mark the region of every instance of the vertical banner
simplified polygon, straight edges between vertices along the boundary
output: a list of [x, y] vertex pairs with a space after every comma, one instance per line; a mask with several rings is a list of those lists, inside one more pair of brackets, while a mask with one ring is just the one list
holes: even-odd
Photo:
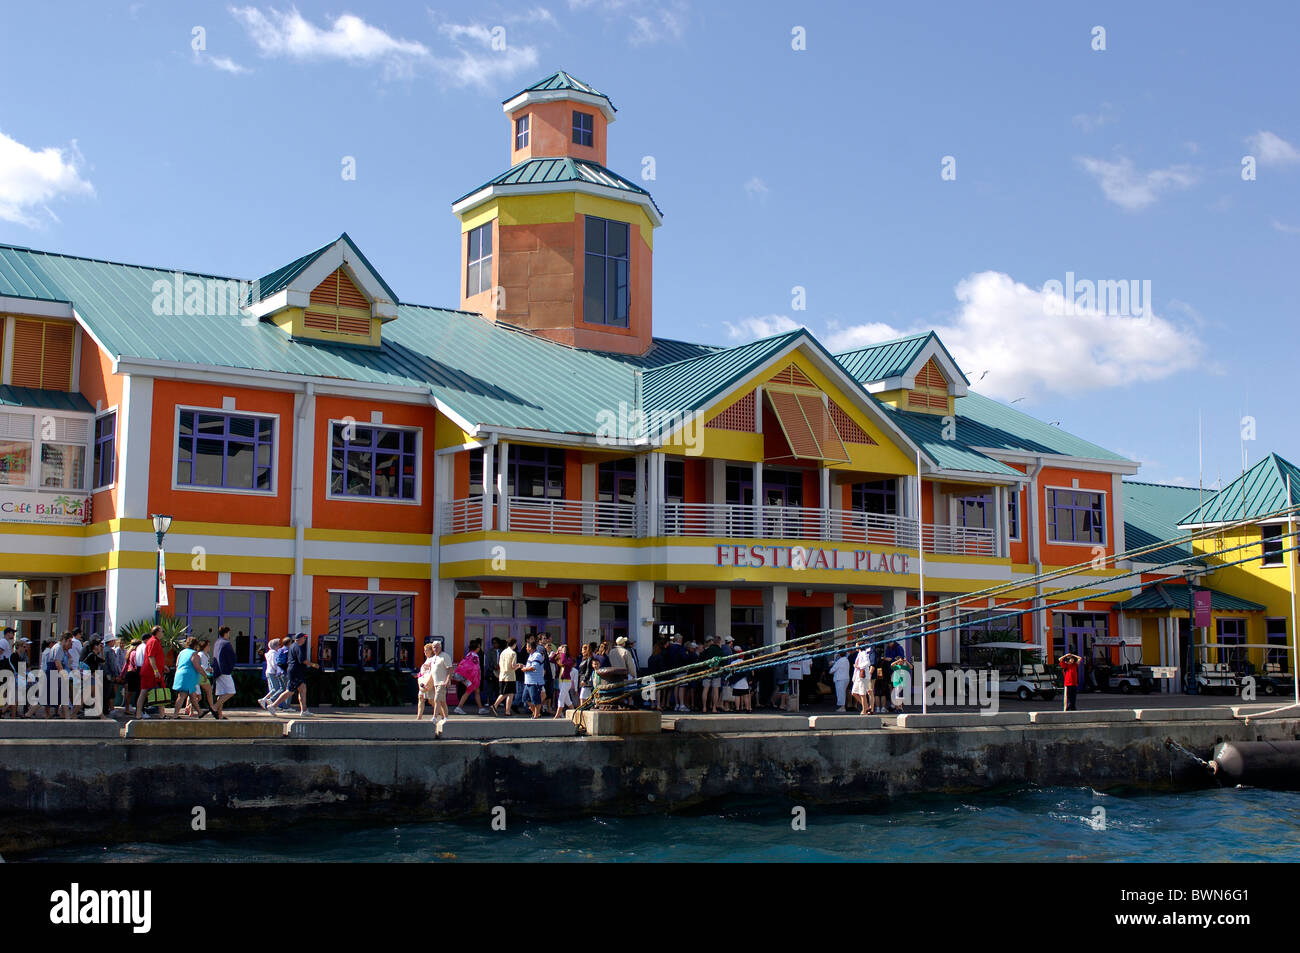
[[159, 547], [158, 554], [158, 589], [156, 599], [156, 606], [160, 608], [165, 607], [169, 605], [167, 594], [165, 567], [165, 555], [163, 547]]
[[1212, 593], [1208, 590], [1194, 590], [1193, 595], [1194, 617], [1194, 626], [1198, 628], [1208, 628], [1211, 624], [1211, 599]]

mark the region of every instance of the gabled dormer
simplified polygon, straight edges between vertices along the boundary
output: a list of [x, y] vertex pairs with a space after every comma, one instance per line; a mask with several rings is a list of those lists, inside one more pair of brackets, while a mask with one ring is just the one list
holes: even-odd
[[248, 311], [254, 318], [274, 324], [293, 339], [378, 348], [382, 342], [382, 324], [397, 318], [397, 298], [345, 232], [336, 240], [259, 279], [251, 289]]
[[881, 402], [899, 409], [946, 416], [954, 413], [954, 399], [966, 395], [969, 383], [957, 364], [934, 332], [926, 332], [843, 353], [836, 356], [854, 378], [860, 381]]

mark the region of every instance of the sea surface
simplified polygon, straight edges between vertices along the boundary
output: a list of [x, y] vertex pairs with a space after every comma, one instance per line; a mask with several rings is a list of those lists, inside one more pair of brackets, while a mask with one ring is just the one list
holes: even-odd
[[773, 802], [739, 803], [697, 812], [545, 821], [505, 818], [505, 830], [492, 830], [489, 817], [468, 822], [417, 823], [368, 827], [351, 824], [298, 825], [269, 835], [217, 837], [200, 834], [181, 842], [65, 848], [22, 858], [27, 861], [86, 862], [283, 862], [670, 861], [701, 862], [1096, 861], [1139, 862], [1300, 861], [1300, 794], [1247, 788], [1217, 789], [1175, 794], [1104, 794], [1085, 788], [1020, 789], [972, 796], [922, 796], [880, 811], [863, 812], [808, 806], [801, 821], [798, 804]]

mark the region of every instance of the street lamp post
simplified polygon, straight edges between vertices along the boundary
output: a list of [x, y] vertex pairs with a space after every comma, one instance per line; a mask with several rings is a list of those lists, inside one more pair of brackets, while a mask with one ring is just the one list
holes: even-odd
[[151, 517], [156, 536], [158, 551], [156, 569], [155, 592], [155, 625], [160, 624], [161, 614], [161, 603], [160, 594], [162, 585], [163, 553], [163, 542], [172, 522], [172, 516], [154, 513]]

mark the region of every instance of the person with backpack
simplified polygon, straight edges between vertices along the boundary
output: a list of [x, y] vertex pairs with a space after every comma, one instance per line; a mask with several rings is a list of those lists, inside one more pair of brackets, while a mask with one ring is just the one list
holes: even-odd
[[278, 705], [296, 694], [299, 704], [299, 716], [308, 718], [312, 714], [307, 708], [307, 691], [306, 677], [308, 668], [318, 668], [318, 665], [310, 660], [307, 644], [307, 633], [299, 632], [295, 637], [294, 643], [289, 651], [286, 668], [287, 678], [287, 688], [267, 706], [267, 712], [278, 717]]

